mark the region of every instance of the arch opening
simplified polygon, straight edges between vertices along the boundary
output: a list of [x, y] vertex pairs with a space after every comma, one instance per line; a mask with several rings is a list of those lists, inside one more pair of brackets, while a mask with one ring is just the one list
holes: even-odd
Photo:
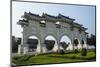
[[82, 46], [84, 45], [84, 41], [83, 38], [81, 42]]
[[74, 46], [73, 44], [74, 48], [72, 49], [80, 49], [81, 47], [81, 45], [79, 45], [80, 43], [79, 39], [75, 38], [73, 42]]
[[63, 35], [60, 40], [60, 49], [62, 49], [66, 50], [67, 49], [68, 50], [72, 50], [71, 40], [67, 35]]
[[87, 48], [87, 45], [85, 40], [83, 39], [82, 38], [81, 43], [82, 48]]
[[84, 45], [84, 40], [82, 38], [81, 43], [82, 49]]
[[37, 48], [37, 46], [39, 42], [39, 41], [38, 37], [34, 36], [34, 35], [30, 36], [29, 36], [27, 40], [28, 48], [28, 52], [35, 52]]
[[44, 42], [46, 45], [46, 47], [48, 51], [53, 49], [56, 42], [56, 40], [54, 36], [50, 35], [49, 35], [45, 38], [45, 42]]

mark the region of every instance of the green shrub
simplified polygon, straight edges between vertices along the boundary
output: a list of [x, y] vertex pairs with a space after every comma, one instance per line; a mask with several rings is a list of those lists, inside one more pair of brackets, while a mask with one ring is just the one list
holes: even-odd
[[24, 56], [16, 56], [12, 58], [15, 60], [18, 60]]
[[65, 54], [64, 50], [60, 50], [60, 52], [58, 52], [62, 55]]
[[54, 40], [45, 40], [45, 42], [47, 50], [52, 50], [54, 46], [55, 42]]
[[73, 56], [72, 55], [72, 59], [75, 59], [77, 57]]
[[18, 60], [20, 58], [18, 57], [13, 57], [14, 60]]
[[82, 48], [81, 53], [82, 56], [87, 56], [87, 49], [86, 48]]
[[26, 55], [22, 57], [18, 60], [21, 61], [23, 61], [21, 62], [29, 60], [31, 57], [30, 55]]
[[94, 52], [96, 55], [96, 49], [95, 47]]
[[76, 50], [75, 48], [74, 53], [78, 53], [79, 52], [77, 48]]

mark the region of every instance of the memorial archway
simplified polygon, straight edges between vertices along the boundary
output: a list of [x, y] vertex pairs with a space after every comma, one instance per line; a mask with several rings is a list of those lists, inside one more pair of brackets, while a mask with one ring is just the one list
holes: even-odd
[[[29, 36], [32, 35], [36, 35], [38, 39], [38, 45], [36, 42], [37, 46], [37, 50], [36, 49], [32, 51], [37, 51], [37, 52], [42, 53], [46, 52], [45, 48], [46, 50], [47, 48], [50, 52], [51, 51], [53, 50], [54, 52], [58, 50], [58, 51], [60, 50], [60, 46], [59, 44], [62, 37], [62, 36], [67, 35], [69, 38], [71, 42], [69, 43], [74, 46], [75, 45], [76, 45], [75, 47], [80, 44], [81, 45], [80, 43], [83, 37], [84, 41], [86, 41], [86, 37], [87, 33], [86, 32], [87, 28], [84, 27], [80, 24], [73, 22], [76, 20], [74, 19], [60, 14], [57, 16], [53, 16], [48, 14], [44, 14], [40, 16], [36, 14], [32, 13], [28, 12], [30, 13], [25, 12], [23, 18], [23, 20], [19, 20], [18, 23], [23, 28], [22, 41], [22, 45], [20, 45], [19, 49], [18, 53], [19, 52], [20, 55], [22, 51], [23, 54], [26, 54], [28, 49], [28, 46], [31, 52], [31, 47], [30, 49], [29, 45], [26, 44], [27, 41]], [[45, 43], [45, 40], [50, 40], [50, 39], [47, 38], [50, 36], [54, 38], [50, 38], [52, 39], [51, 40], [53, 39], [54, 41], [53, 40], [53, 44], [52, 46], [50, 45], [47, 46]], [[55, 24], [58, 22], [60, 22], [59, 24]], [[72, 42], [76, 41], [76, 44]], [[49, 46], [51, 47], [49, 50], [48, 47]], [[76, 37], [77, 39], [74, 38]], [[44, 23], [45, 21], [45, 25]], [[85, 43], [86, 45], [86, 42]]]

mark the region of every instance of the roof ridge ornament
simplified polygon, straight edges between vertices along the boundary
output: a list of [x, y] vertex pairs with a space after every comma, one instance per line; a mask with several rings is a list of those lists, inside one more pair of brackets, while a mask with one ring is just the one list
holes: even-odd
[[73, 21], [75, 21], [75, 19], [71, 18], [68, 16], [63, 15], [60, 13], [59, 12], [58, 17], [61, 17], [69, 19]]
[[39, 14], [36, 14], [29, 12], [29, 14], [34, 16], [41, 17]]

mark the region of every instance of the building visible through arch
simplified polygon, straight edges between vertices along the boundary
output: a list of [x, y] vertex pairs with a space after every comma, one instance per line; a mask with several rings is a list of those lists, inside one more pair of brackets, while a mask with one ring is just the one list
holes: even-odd
[[42, 16], [40, 16], [36, 14], [34, 14], [30, 12], [28, 14], [26, 11], [22, 17], [23, 17], [23, 20], [19, 20], [18, 22], [19, 26], [20, 24], [23, 30], [22, 35], [22, 42], [19, 48], [20, 48], [18, 52], [20, 55], [21, 53], [24, 54], [30, 53], [28, 51], [28, 48], [29, 50], [27, 42], [28, 38], [32, 35], [36, 36], [39, 40], [39, 41], [36, 53], [45, 53], [47, 52], [45, 46], [46, 48], [46, 44], [44, 43], [45, 39], [48, 35], [52, 35], [55, 39], [56, 41], [56, 45], [55, 43], [57, 50], [56, 48], [55, 52], [59, 50], [60, 50], [60, 46], [59, 44], [62, 37], [63, 35], [64, 37], [64, 35], [69, 37], [71, 41], [72, 46], [73, 44], [73, 42], [75, 38], [79, 40], [80, 41], [79, 44], [80, 46], [81, 44], [82, 39], [84, 41], [84, 45], [86, 45], [86, 43], [87, 31], [86, 33], [87, 28], [83, 27], [83, 25], [73, 22], [75, 21], [75, 19], [65, 16], [61, 14], [60, 14], [57, 16], [52, 16], [48, 14], [44, 13], [43, 12]]

